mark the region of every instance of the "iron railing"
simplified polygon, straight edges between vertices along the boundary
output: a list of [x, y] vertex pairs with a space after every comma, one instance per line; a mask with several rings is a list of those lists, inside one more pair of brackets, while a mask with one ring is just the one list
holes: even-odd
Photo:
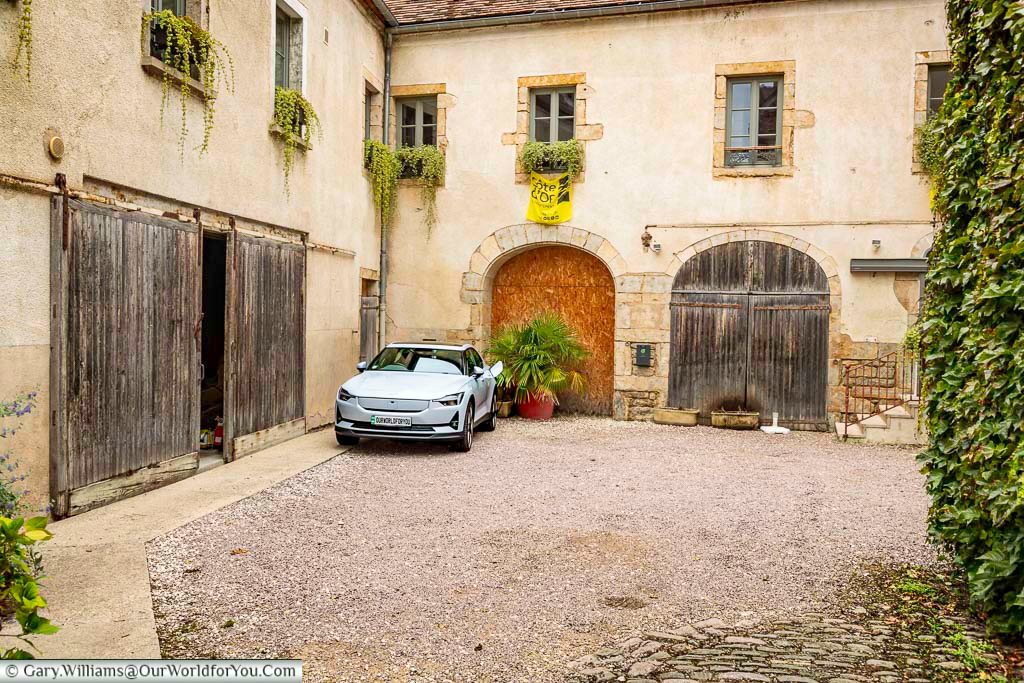
[[918, 354], [901, 346], [896, 350], [874, 359], [849, 363], [844, 367], [842, 381], [845, 397], [844, 410], [841, 416], [843, 423], [843, 439], [848, 437], [850, 427], [891, 409], [919, 399], [921, 366]]

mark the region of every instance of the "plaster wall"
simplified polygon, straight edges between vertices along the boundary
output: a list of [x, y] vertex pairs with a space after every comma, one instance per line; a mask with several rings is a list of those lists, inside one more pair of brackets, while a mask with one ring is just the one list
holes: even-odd
[[[378, 269], [379, 237], [368, 181], [362, 172], [364, 78], [383, 79], [382, 27], [359, 0], [306, 0], [305, 95], [314, 104], [323, 125], [323, 140], [314, 138], [310, 152], [297, 153], [288, 193], [285, 188], [281, 140], [270, 132], [274, 98], [271, 41], [273, 0], [238, 2], [211, 0], [205, 24], [230, 53], [234, 64], [234, 92], [222, 86], [217, 93], [215, 125], [206, 155], [197, 152], [203, 133], [203, 100], [193, 95], [188, 102], [188, 135], [181, 155], [177, 146], [181, 115], [177, 89], [171, 89], [161, 118], [162, 83], [141, 68], [140, 23], [150, 0], [85, 0], [76, 3], [50, 2], [33, 4], [33, 57], [31, 82], [13, 68], [20, 3], [0, 3], [0, 174], [52, 184], [56, 173], [65, 173], [70, 187], [190, 216], [192, 206], [202, 207], [204, 213], [239, 216], [239, 224], [252, 231], [278, 225], [307, 233], [309, 242], [330, 246], [333, 250], [309, 250], [307, 296], [307, 417], [310, 428], [331, 421], [329, 409], [337, 385], [349, 375], [357, 357], [360, 268]], [[38, 409], [28, 417], [15, 445], [19, 459], [30, 466], [33, 490], [46, 491], [49, 369], [49, 197], [0, 183], [0, 285], [5, 293], [0, 306], [0, 399], [28, 390], [40, 390]], [[63, 137], [67, 151], [59, 162], [48, 156], [46, 142], [53, 132]]]
[[[494, 231], [524, 223], [529, 186], [516, 183], [515, 146], [508, 144], [509, 131], [517, 131], [518, 77], [584, 73], [587, 123], [603, 126], [601, 138], [586, 141], [585, 179], [575, 185], [573, 226], [607, 242], [601, 255], [618, 281], [617, 342], [648, 341], [667, 345], [653, 376], [636, 376], [629, 367], [628, 350], [617, 351], [617, 390], [665, 392], [670, 282], [689, 247], [709, 237], [747, 229], [777, 233], [835, 264], [835, 301], [831, 376], [835, 382], [841, 357], [869, 356], [903, 337], [910, 314], [899, 300], [892, 273], [850, 274], [850, 258], [910, 258], [914, 246], [932, 232], [927, 181], [913, 172], [915, 52], [946, 49], [944, 8], [941, 0], [810, 0], [736, 7], [399, 36], [395, 42], [394, 84], [444, 83], [448, 94], [446, 180], [437, 197], [439, 225], [427, 235], [415, 187], [400, 190], [398, 219], [391, 234], [390, 310], [393, 338], [443, 337], [484, 342], [489, 334], [486, 283], [480, 292], [465, 283], [486, 282], [499, 262], [487, 254]], [[714, 172], [716, 65], [795, 61], [794, 88], [789, 91], [794, 128], [792, 176], [716, 177]], [[660, 282], [646, 300], [631, 300], [623, 284], [648, 274]], [[537, 227], [513, 248], [544, 242], [548, 232]], [[640, 240], [646, 226], [662, 251], [644, 250]]]

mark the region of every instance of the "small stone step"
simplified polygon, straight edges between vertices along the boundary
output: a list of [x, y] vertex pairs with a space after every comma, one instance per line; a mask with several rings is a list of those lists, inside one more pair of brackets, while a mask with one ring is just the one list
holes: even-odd
[[884, 415], [890, 418], [913, 418], [913, 415], [908, 411], [906, 407], [902, 405], [898, 405], [890, 408], [884, 411]]
[[867, 428], [871, 427], [875, 428], [886, 429], [889, 425], [888, 420], [884, 415], [878, 414], [880, 415], [874, 415], [864, 420], [862, 420], [860, 424]]

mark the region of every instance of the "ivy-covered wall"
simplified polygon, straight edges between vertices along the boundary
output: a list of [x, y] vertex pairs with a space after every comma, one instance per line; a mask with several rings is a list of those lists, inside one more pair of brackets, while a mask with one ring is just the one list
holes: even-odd
[[995, 631], [1020, 634], [1024, 629], [1024, 207], [1024, 4], [1014, 0], [946, 0], [954, 73], [937, 125], [944, 152], [933, 177], [935, 210], [943, 220], [932, 251], [925, 309], [923, 314], [927, 421], [932, 443], [921, 457], [933, 503], [929, 524], [936, 539], [948, 544], [967, 571], [973, 597]]

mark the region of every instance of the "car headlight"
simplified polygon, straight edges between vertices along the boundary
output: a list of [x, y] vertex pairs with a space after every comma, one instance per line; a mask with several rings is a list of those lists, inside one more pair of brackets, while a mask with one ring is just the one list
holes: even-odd
[[452, 407], [457, 406], [461, 401], [464, 393], [459, 393], [446, 396], [442, 398], [434, 400], [433, 403], [439, 406], [448, 407]]
[[342, 387], [339, 390], [337, 397], [339, 401], [347, 401], [351, 399], [355, 398], [355, 396], [351, 394]]

